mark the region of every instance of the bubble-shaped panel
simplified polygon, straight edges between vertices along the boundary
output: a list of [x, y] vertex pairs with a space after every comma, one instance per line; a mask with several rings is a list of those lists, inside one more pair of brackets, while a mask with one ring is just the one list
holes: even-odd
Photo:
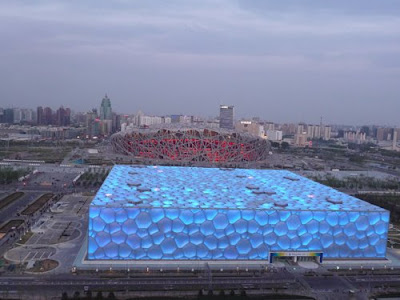
[[[229, 171], [217, 169], [195, 168], [191, 169], [170, 167], [122, 168], [115, 166], [89, 207], [88, 259], [165, 260], [203, 260], [268, 259], [270, 251], [322, 251], [325, 258], [385, 258], [389, 216], [388, 212], [336, 191], [314, 183], [295, 174], [285, 171], [233, 169]], [[141, 192], [135, 185], [125, 187], [123, 182], [140, 182]], [[274, 206], [274, 202], [288, 204], [284, 207]], [[322, 200], [327, 198], [335, 200], [330, 202]], [[200, 180], [203, 174], [207, 180]], [[124, 170], [129, 170], [128, 175], [124, 174]], [[125, 175], [129, 178], [120, 179]]]

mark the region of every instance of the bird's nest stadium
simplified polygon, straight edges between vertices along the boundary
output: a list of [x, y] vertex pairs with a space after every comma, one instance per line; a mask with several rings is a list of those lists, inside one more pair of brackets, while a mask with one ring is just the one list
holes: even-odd
[[167, 161], [194, 162], [211, 162], [215, 163], [222, 162], [252, 162], [261, 161], [266, 159], [270, 148], [268, 141], [254, 135], [222, 129], [173, 127], [153, 127], [151, 128], [139, 129], [139, 128], [114, 134], [111, 138], [112, 145], [115, 152], [140, 158]]

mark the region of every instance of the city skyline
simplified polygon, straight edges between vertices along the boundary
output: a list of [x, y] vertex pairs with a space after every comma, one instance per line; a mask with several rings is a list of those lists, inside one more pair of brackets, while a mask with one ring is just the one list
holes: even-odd
[[[364, 126], [388, 128], [399, 128], [398, 124], [384, 123], [350, 123], [326, 122], [322, 116], [316, 121], [304, 120], [298, 121], [294, 120], [282, 121], [277, 121], [272, 117], [264, 117], [259, 115], [261, 114], [246, 117], [240, 116], [236, 116], [236, 112], [232, 120], [236, 122], [242, 121], [249, 122], [264, 122], [278, 124], [320, 125], [320, 121], [324, 125], [346, 127], [360, 128]], [[145, 112], [139, 109], [140, 110], [125, 112], [112, 111], [113, 114], [120, 116], [135, 116], [144, 115], [148, 117], [156, 117], [154, 118], [180, 116], [185, 118], [192, 117], [200, 118], [202, 120], [217, 120], [221, 117], [218, 113], [202, 114], [190, 113], [185, 114], [181, 113], [161, 114], [158, 115]], [[32, 113], [34, 118], [27, 122], [33, 125], [44, 125], [37, 122], [38, 109], [49, 109], [53, 114], [53, 121], [56, 122], [55, 118], [58, 110], [65, 108], [63, 104], [59, 105], [58, 107], [41, 105], [35, 106], [26, 106], [22, 107], [13, 105], [0, 107], [0, 115], [8, 110], [29, 111]], [[86, 111], [73, 110], [68, 107], [65, 107], [71, 115], [82, 115], [91, 114], [94, 110], [98, 114], [102, 107], [102, 101], [90, 109]], [[10, 123], [19, 124], [19, 122], [14, 122], [8, 121], [2, 123]], [[107, 95], [106, 94], [108, 100], [112, 100]], [[55, 124], [46, 124], [49, 125], [57, 125]], [[99, 119], [101, 119], [100, 112]], [[27, 121], [26, 119], [21, 121]]]
[[323, 5], [315, 1], [306, 1], [300, 5], [293, 2], [284, 5], [269, 1], [222, 1], [215, 3], [211, 1], [193, 2], [184, 1], [133, 3], [118, 1], [112, 4], [104, 1], [83, 4], [78, 2], [41, 1], [34, 4], [26, 2], [0, 3], [0, 38], [5, 41], [1, 50], [2, 106], [28, 106], [32, 103], [56, 107], [66, 105], [76, 111], [88, 111], [93, 107], [98, 107], [98, 102], [106, 91], [113, 101], [113, 110], [134, 112], [140, 110], [156, 115], [178, 114], [217, 115], [216, 106], [227, 103], [235, 106], [239, 118], [257, 116], [277, 122], [303, 122], [318, 123], [321, 115], [327, 123], [400, 125], [396, 112], [399, 107], [400, 88], [396, 80], [400, 73], [398, 62], [400, 46], [397, 38], [400, 32], [399, 4], [391, 0], [377, 4], [373, 1], [336, 2]]

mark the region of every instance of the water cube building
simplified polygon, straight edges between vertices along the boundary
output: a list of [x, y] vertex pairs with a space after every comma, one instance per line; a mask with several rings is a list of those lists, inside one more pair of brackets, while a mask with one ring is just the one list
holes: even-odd
[[385, 210], [288, 171], [278, 170], [234, 169], [176, 167], [156, 167], [115, 166], [91, 203], [89, 211], [88, 247], [87, 260], [226, 260], [271, 260], [278, 256], [316, 256], [337, 259], [368, 259], [385, 258], [389, 218], [389, 212]]

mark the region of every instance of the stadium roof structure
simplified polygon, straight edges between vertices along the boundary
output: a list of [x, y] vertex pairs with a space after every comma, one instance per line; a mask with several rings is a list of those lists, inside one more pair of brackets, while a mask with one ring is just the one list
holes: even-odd
[[270, 148], [270, 144], [268, 140], [262, 138], [248, 133], [241, 133], [231, 130], [216, 128], [209, 128], [201, 126], [180, 126], [153, 126], [149, 128], [136, 128], [129, 130], [116, 133], [111, 137], [111, 144], [115, 152], [137, 158], [152, 160], [156, 164], [160, 161], [175, 162], [202, 163], [256, 162], [267, 159]]
[[112, 207], [163, 208], [196, 209], [215, 209], [288, 210], [325, 211], [353, 211], [384, 212], [385, 210], [291, 172], [283, 170], [271, 170], [185, 167], [139, 166], [114, 166], [90, 206]]

